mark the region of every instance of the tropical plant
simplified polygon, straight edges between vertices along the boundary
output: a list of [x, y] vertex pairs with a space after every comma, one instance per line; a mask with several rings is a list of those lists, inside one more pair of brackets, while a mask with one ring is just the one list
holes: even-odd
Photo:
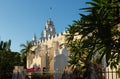
[[[95, 2], [89, 2], [87, 3], [92, 5], [92, 8], [86, 8], [85, 10], [89, 11], [90, 13], [91, 14], [87, 16], [80, 14], [82, 15], [82, 19], [84, 19], [86, 23], [83, 26], [82, 24], [82, 29], [81, 34], [83, 35], [82, 39], [83, 38], [87, 36], [89, 36], [88, 40], [92, 38], [92, 39], [96, 39], [95, 40], [91, 40], [93, 44], [91, 44], [91, 46], [94, 51], [91, 51], [94, 53], [89, 53], [87, 61], [88, 60], [90, 60], [95, 53], [96, 55], [96, 51], [101, 55], [99, 61], [100, 63], [101, 61], [102, 60], [104, 56], [106, 56], [106, 60], [107, 66], [110, 65], [112, 67], [116, 67], [116, 65], [118, 65], [120, 55], [119, 57], [119, 49], [120, 47], [118, 46], [120, 42], [120, 31], [118, 30], [119, 26], [118, 25], [120, 22], [120, 7], [119, 2], [114, 2], [111, 0], [92, 0]], [[89, 46], [84, 47], [86, 48]], [[91, 34], [91, 36], [88, 35]], [[89, 43], [88, 45], [90, 45]]]
[[[118, 25], [120, 22], [120, 2], [116, 0], [92, 0], [92, 2], [86, 2], [92, 6], [88, 8], [83, 8], [83, 10], [85, 10], [90, 13], [88, 15], [80, 14], [82, 16], [80, 20], [74, 21], [74, 22], [71, 26], [70, 24], [67, 30], [68, 32], [66, 36], [67, 38], [67, 44], [70, 49], [70, 60], [69, 62], [71, 66], [72, 66], [74, 70], [76, 69], [80, 71], [78, 72], [85, 73], [88, 67], [86, 67], [92, 63], [96, 64], [97, 67], [97, 64], [101, 64], [102, 62], [103, 57], [106, 56], [106, 60], [107, 66], [115, 67], [116, 68], [120, 60], [120, 54], [119, 56], [120, 50], [120, 31], [118, 30], [119, 26]], [[97, 58], [93, 56], [95, 56], [96, 55], [99, 54]], [[83, 75], [85, 75], [84, 73]]]
[[15, 65], [20, 65], [21, 64], [20, 59], [20, 54], [17, 52], [12, 52], [10, 48], [11, 44], [11, 40], [5, 42], [4, 41], [0, 41], [0, 79], [2, 79], [6, 76], [10, 77], [10, 79], [12, 75], [12, 71]]
[[24, 66], [26, 69], [26, 64], [27, 56], [31, 53], [33, 52], [30, 50], [32, 46], [33, 46], [31, 42], [27, 41], [26, 44], [21, 44], [20, 46], [22, 47], [21, 52], [21, 58]]

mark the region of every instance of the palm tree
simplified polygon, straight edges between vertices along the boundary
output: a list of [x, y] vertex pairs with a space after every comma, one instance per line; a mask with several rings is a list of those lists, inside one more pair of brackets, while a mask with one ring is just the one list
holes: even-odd
[[[120, 7], [119, 2], [114, 3], [114, 1], [110, 0], [92, 0], [92, 2], [88, 2], [86, 3], [91, 5], [91, 7], [83, 9], [90, 13], [88, 15], [80, 14], [82, 17], [80, 20], [76, 21], [75, 20], [72, 26], [71, 24], [68, 28], [68, 34], [66, 35], [67, 39], [67, 44], [70, 48], [71, 55], [70, 60], [70, 65], [74, 66], [75, 68], [72, 69], [75, 69], [77, 67], [83, 68], [81, 71], [86, 67], [91, 64], [91, 62], [99, 64], [101, 64], [103, 57], [106, 56], [106, 60], [107, 66], [110, 65], [112, 69], [112, 67], [116, 67], [120, 60], [120, 55], [119, 57], [120, 49], [120, 31], [119, 33], [117, 24], [120, 23], [120, 9], [117, 7]], [[93, 61], [93, 57], [97, 52], [99, 55], [100, 56]], [[76, 39], [76, 41], [74, 37], [77, 35], [82, 37], [80, 39]], [[117, 15], [114, 14], [116, 13]], [[81, 64], [82, 62], [82, 66]]]
[[21, 51], [21, 55], [22, 61], [26, 69], [26, 64], [27, 56], [33, 51], [30, 50], [32, 46], [33, 46], [31, 42], [27, 41], [26, 44], [21, 44], [20, 46], [22, 47]]
[[[87, 3], [92, 5], [92, 8], [86, 8], [84, 9], [88, 11], [92, 14], [85, 16], [86, 15], [82, 15], [82, 17], [85, 21], [86, 22], [87, 20], [87, 24], [83, 25], [83, 29], [81, 33], [85, 36], [91, 33], [92, 33], [92, 34], [91, 38], [93, 35], [95, 40], [93, 41], [95, 46], [92, 48], [98, 52], [98, 50], [100, 51], [99, 54], [101, 54], [99, 62], [100, 60], [100, 63], [104, 55], [106, 55], [106, 61], [107, 65], [110, 65], [112, 67], [117, 67], [115, 66], [119, 63], [117, 63], [119, 60], [119, 54], [118, 56], [119, 51], [119, 47], [118, 45], [120, 41], [120, 36], [119, 38], [120, 34], [119, 33], [117, 24], [119, 24], [120, 22], [120, 5], [118, 5], [119, 2], [114, 3], [114, 1], [110, 0], [92, 0], [95, 2], [89, 2]], [[89, 61], [89, 58], [92, 58], [93, 53], [89, 53], [88, 58]], [[114, 14], [116, 13], [117, 15]], [[91, 29], [93, 30], [90, 30]], [[100, 41], [97, 41], [98, 40]], [[96, 47], [98, 48], [95, 48]], [[102, 49], [104, 50], [101, 50]]]

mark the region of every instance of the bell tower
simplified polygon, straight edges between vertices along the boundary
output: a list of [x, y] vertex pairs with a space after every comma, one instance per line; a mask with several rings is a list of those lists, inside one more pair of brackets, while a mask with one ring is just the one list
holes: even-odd
[[45, 28], [41, 34], [41, 38], [39, 39], [43, 40], [48, 39], [46, 40], [51, 39], [51, 37], [55, 36], [56, 33], [55, 30], [53, 22], [51, 19], [52, 18], [48, 19], [46, 23]]

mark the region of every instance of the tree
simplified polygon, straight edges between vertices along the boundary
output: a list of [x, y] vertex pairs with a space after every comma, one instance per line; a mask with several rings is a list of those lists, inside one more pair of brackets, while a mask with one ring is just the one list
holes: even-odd
[[4, 41], [0, 41], [0, 50], [12, 51], [10, 49], [11, 44], [11, 40], [5, 42]]
[[33, 52], [30, 50], [32, 46], [33, 46], [31, 42], [27, 41], [26, 44], [21, 44], [20, 46], [22, 47], [21, 52], [21, 56], [24, 67], [26, 68], [26, 65], [27, 55], [29, 55], [29, 53]]
[[5, 76], [9, 76], [11, 79], [13, 69], [15, 65], [20, 65], [21, 64], [20, 59], [20, 54], [17, 52], [12, 52], [10, 48], [11, 44], [11, 40], [5, 42], [4, 41], [0, 41], [0, 79], [4, 79]]
[[[118, 65], [119, 59], [119, 50], [120, 46], [119, 48], [120, 38], [120, 31], [118, 30], [119, 26], [118, 25], [116, 25], [120, 23], [120, 7], [119, 2], [114, 1], [110, 0], [92, 0], [95, 2], [88, 2], [88, 4], [90, 4], [94, 7], [86, 9], [88, 12], [89, 10], [91, 14], [87, 16], [82, 15], [82, 17], [85, 21], [86, 19], [87, 24], [83, 25], [84, 29], [81, 33], [82, 34], [85, 36], [91, 33], [92, 35], [88, 37], [96, 40], [93, 40], [93, 44], [96, 45], [92, 48], [98, 52], [99, 50], [100, 57], [99, 61], [100, 63], [104, 55], [106, 56], [106, 60], [107, 66], [110, 65], [112, 67], [116, 67], [117, 63]], [[89, 61], [89, 58], [92, 58], [93, 53], [89, 53], [88, 58]], [[91, 28], [92, 30], [89, 29]], [[85, 35], [83, 34], [86, 33]], [[94, 53], [96, 53], [95, 51]], [[89, 28], [86, 28], [87, 27]], [[100, 41], [97, 41], [98, 40]]]
[[[90, 13], [88, 15], [80, 14], [82, 16], [80, 20], [74, 21], [74, 23], [68, 27], [68, 34], [66, 35], [67, 39], [67, 44], [70, 48], [71, 55], [70, 56], [70, 61], [69, 61], [72, 66], [74, 66], [74, 69], [79, 68], [79, 67], [83, 69], [79, 72], [83, 72], [84, 68], [91, 64], [91, 62], [94, 63], [101, 64], [103, 57], [106, 56], [106, 60], [107, 66], [111, 65], [111, 69], [113, 67], [117, 67], [118, 64], [120, 60], [120, 54], [119, 56], [120, 50], [120, 31], [118, 30], [119, 26], [118, 25], [120, 22], [120, 2], [116, 0], [92, 0], [92, 2], [88, 2], [86, 3], [91, 5], [91, 7], [82, 9], [85, 10]], [[95, 59], [94, 58], [94, 54], [95, 55], [98, 54], [100, 55]], [[75, 39], [76, 35], [77, 36], [82, 38], [76, 39]], [[93, 58], [94, 60], [93, 62]]]

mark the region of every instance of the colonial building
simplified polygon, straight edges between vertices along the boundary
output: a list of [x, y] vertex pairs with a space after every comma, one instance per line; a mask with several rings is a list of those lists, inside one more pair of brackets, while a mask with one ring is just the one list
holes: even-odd
[[[37, 38], [35, 34], [34, 35], [32, 40], [33, 48], [32, 46], [31, 50], [33, 53], [27, 56], [27, 68], [38, 67], [40, 68], [41, 73], [43, 72], [43, 68], [49, 69], [48, 70], [48, 72], [51, 73], [58, 73], [60, 72], [61, 74], [59, 74], [60, 78], [66, 66], [68, 65], [68, 58], [69, 52], [65, 45], [65, 36], [66, 32], [61, 33], [57, 34], [56, 33], [54, 25], [52, 20], [50, 19], [48, 20], [47, 21], [45, 27], [41, 34], [41, 36], [38, 41]], [[102, 67], [104, 71], [107, 71], [109, 67], [106, 67], [105, 56], [104, 55], [102, 66], [104, 67]], [[113, 73], [109, 75], [108, 76], [106, 72], [104, 75], [105, 78], [111, 77], [110, 78], [114, 77], [117, 78], [117, 75], [114, 75], [113, 77]], [[79, 39], [82, 37], [80, 36], [76, 36], [75, 39]], [[96, 58], [98, 56], [98, 52], [97, 54], [92, 58]], [[120, 28], [117, 29], [120, 31]], [[118, 25], [119, 27], [120, 25], [120, 24]]]
[[27, 68], [31, 68], [35, 66], [40, 67], [42, 73], [44, 67], [48, 69], [49, 69], [50, 74], [51, 73], [58, 72], [63, 72], [65, 67], [68, 65], [68, 50], [65, 46], [65, 37], [64, 35], [66, 32], [61, 33], [57, 34], [56, 33], [54, 25], [52, 20], [50, 19], [48, 20], [47, 21], [45, 27], [46, 28], [42, 31], [40, 39], [37, 41], [36, 35], [34, 34], [32, 42], [34, 46], [33, 46], [31, 50], [33, 50], [31, 51], [35, 53], [31, 54], [27, 57]]

